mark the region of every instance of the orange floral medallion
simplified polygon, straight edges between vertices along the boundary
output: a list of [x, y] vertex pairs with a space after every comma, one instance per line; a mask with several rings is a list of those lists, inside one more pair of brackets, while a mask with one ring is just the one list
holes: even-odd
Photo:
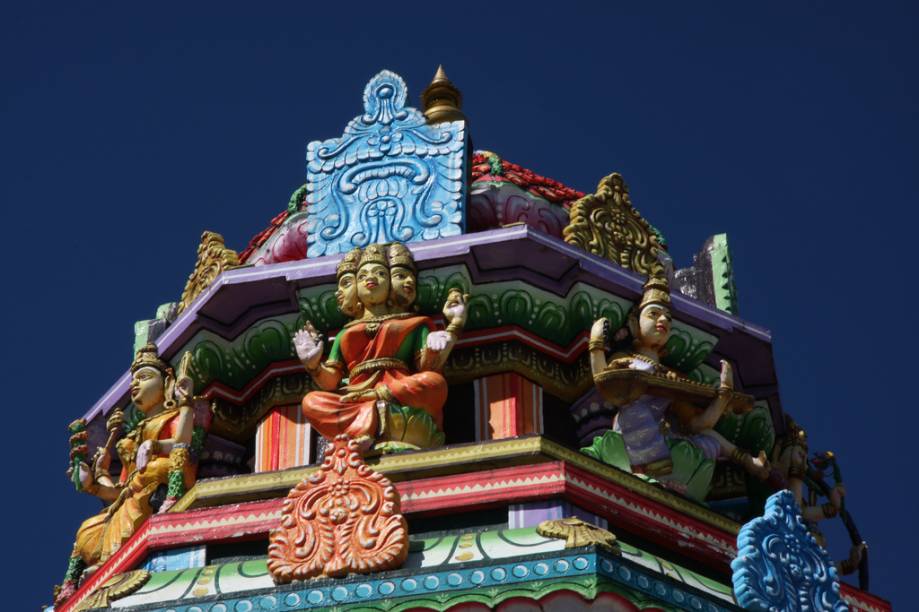
[[319, 470], [299, 483], [290, 491], [283, 505], [280, 527], [271, 530], [268, 554], [268, 568], [277, 584], [317, 577], [341, 577], [351, 573], [369, 573], [398, 568], [405, 562], [408, 552], [408, 532], [405, 519], [400, 513], [400, 501], [397, 491], [390, 481], [366, 465], [361, 456], [356, 442], [346, 435], [338, 435], [325, 455], [324, 461]]

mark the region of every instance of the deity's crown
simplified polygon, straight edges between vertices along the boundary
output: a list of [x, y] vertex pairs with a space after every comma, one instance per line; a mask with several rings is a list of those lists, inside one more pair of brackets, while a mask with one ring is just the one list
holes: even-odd
[[793, 419], [789, 418], [786, 425], [786, 434], [781, 445], [783, 450], [791, 446], [800, 446], [806, 450], [808, 447], [808, 443], [806, 431], [796, 423]]
[[638, 307], [639, 312], [646, 306], [652, 304], [659, 304], [669, 308], [671, 304], [669, 285], [668, 281], [662, 269], [652, 269], [647, 281], [644, 285], [644, 290], [643, 295]]
[[404, 267], [416, 273], [416, 266], [411, 252], [404, 244], [398, 243], [392, 243], [388, 248], [388, 256], [390, 267]]
[[358, 267], [372, 263], [380, 264], [388, 267], [389, 263], [383, 245], [377, 244], [371, 244], [364, 248], [360, 258]]
[[170, 365], [159, 357], [157, 346], [153, 343], [148, 343], [136, 352], [136, 356], [131, 366], [131, 372], [133, 373], [144, 367], [152, 367], [158, 370], [165, 375], [173, 375], [173, 369]]
[[354, 274], [357, 272], [361, 258], [362, 252], [360, 248], [355, 248], [345, 254], [342, 259], [337, 268], [337, 277], [340, 278], [344, 275], [349, 273]]

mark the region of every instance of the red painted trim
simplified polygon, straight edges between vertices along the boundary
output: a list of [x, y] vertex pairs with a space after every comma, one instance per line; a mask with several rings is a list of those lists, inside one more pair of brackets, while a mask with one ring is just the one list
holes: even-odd
[[892, 611], [892, 604], [888, 601], [870, 593], [862, 591], [846, 583], [840, 582], [842, 596], [850, 601], [850, 609], [854, 612], [877, 610], [888, 611]]
[[[722, 573], [728, 573], [727, 566], [736, 553], [734, 535], [680, 513], [658, 502], [652, 501], [621, 486], [561, 461], [543, 463], [399, 482], [395, 485], [402, 499], [402, 512], [408, 515], [426, 515], [447, 514], [461, 508], [465, 511], [496, 506], [508, 503], [562, 497], [579, 505], [608, 520], [613, 531], [624, 530], [686, 555], [690, 550], [694, 556]], [[152, 516], [131, 539], [90, 578], [58, 612], [67, 612], [111, 576], [137, 567], [152, 551], [187, 545], [190, 541], [200, 544], [263, 537], [277, 524], [283, 499], [275, 499]], [[855, 602], [857, 609], [891, 610], [890, 603], [843, 583], [842, 594]]]

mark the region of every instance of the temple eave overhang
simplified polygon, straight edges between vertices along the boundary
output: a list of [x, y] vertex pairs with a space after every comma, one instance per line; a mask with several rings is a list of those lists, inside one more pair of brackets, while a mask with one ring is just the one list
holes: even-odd
[[[522, 224], [503, 228], [410, 245], [420, 271], [457, 265], [465, 267], [473, 285], [513, 280], [563, 297], [578, 283], [634, 301], [641, 295], [643, 277]], [[224, 339], [234, 339], [261, 319], [298, 312], [298, 290], [333, 282], [339, 256], [326, 256], [284, 263], [243, 267], [223, 272], [188, 306], [157, 340], [158, 348], [167, 359], [174, 358], [197, 333], [204, 331]], [[749, 371], [740, 373], [746, 385], [771, 389], [775, 384], [770, 332], [727, 313], [674, 293], [673, 308], [676, 319], [717, 338], [719, 354], [730, 359], [733, 353], [745, 355], [743, 364]], [[129, 375], [126, 371], [83, 417], [89, 422], [127, 399]]]

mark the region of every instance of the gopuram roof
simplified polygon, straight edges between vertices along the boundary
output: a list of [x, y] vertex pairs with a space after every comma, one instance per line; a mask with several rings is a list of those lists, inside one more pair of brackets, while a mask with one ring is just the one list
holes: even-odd
[[[838, 458], [809, 448], [805, 428], [782, 409], [770, 332], [739, 317], [727, 235], [713, 234], [684, 268], [673, 263], [661, 232], [634, 206], [625, 178], [612, 171], [591, 191], [579, 191], [485, 151], [472, 151], [460, 93], [441, 68], [421, 96], [420, 110], [406, 105], [407, 87], [397, 74], [384, 70], [368, 81], [358, 113], [339, 136], [308, 143], [306, 180], [280, 212], [238, 253], [215, 232], [204, 232], [183, 293], [135, 328], [135, 359], [94, 406], [70, 425], [71, 475], [75, 490], [100, 497], [107, 507], [81, 525], [52, 609], [64, 612], [93, 609], [203, 611], [338, 609], [373, 610], [889, 610], [890, 604], [869, 592], [868, 553], [845, 501]], [[847, 559], [830, 559], [822, 529], [839, 520], [852, 544]]]

